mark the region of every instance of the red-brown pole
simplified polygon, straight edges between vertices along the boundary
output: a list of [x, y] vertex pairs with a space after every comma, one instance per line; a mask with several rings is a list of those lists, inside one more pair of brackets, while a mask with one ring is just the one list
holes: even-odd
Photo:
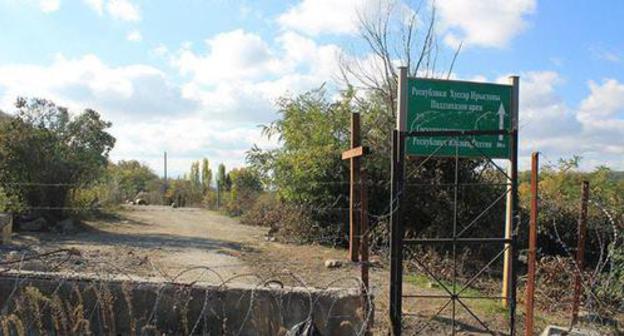
[[526, 295], [526, 310], [525, 333], [526, 336], [533, 336], [534, 332], [534, 295], [535, 289], [536, 267], [537, 237], [538, 205], [538, 185], [539, 153], [536, 152], [532, 153], [531, 168], [531, 182], [530, 190], [531, 194], [530, 207], [529, 239], [528, 260], [528, 269]]
[[362, 291], [364, 303], [364, 320], [367, 321], [367, 335], [368, 335], [373, 324], [373, 314], [368, 315], [371, 308], [370, 302], [367, 300], [370, 296], [369, 287], [369, 249], [368, 240], [369, 236], [368, 217], [368, 210], [367, 179], [367, 173], [365, 169], [362, 169], [360, 177], [360, 225], [361, 238], [360, 241], [360, 266], [362, 286], [363, 286]]
[[366, 170], [362, 170], [360, 184], [361, 197], [360, 202], [361, 206], [360, 211], [360, 228], [361, 232], [360, 247], [361, 276], [363, 284], [368, 292], [369, 284], [369, 269], [368, 264], [369, 260], [368, 241], [369, 231], [368, 224], [368, 198], [366, 184], [366, 177], [367, 175]]
[[576, 264], [577, 268], [575, 273], [574, 292], [572, 310], [572, 325], [576, 324], [578, 317], [580, 302], [580, 298], [582, 290], [582, 274], [584, 267], [585, 241], [586, 237], [587, 215], [589, 192], [589, 182], [583, 180], [581, 194], [581, 201], [578, 225], [578, 230], [577, 235], [578, 235], [576, 259]]

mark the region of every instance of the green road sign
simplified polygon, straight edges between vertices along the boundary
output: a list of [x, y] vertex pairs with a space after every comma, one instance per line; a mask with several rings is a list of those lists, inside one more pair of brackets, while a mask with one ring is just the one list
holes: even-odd
[[[512, 125], [512, 86], [508, 85], [414, 78], [407, 78], [407, 131], [455, 131], [462, 130], [479, 131], [510, 130]], [[457, 152], [462, 157], [471, 157], [510, 158], [510, 152], [509, 135], [480, 135], [478, 136], [444, 137], [440, 136], [413, 136], [406, 139], [406, 151], [407, 155], [426, 156], [455, 156]]]

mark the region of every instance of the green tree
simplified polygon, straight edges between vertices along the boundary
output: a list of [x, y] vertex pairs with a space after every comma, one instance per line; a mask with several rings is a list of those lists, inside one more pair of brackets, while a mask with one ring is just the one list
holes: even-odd
[[231, 185], [230, 198], [226, 205], [228, 212], [233, 215], [240, 215], [251, 208], [263, 189], [261, 180], [258, 174], [253, 170], [249, 168], [238, 168], [230, 171], [228, 175], [230, 177], [232, 186]]
[[265, 152], [256, 147], [249, 152], [247, 158], [249, 164], [265, 178], [270, 177], [270, 185], [274, 187], [281, 198], [289, 202], [313, 204], [320, 206], [334, 203], [337, 196], [345, 194], [343, 182], [347, 173], [347, 167], [340, 157], [341, 150], [347, 147], [349, 134], [350, 96], [345, 96], [343, 101], [335, 103], [328, 102], [323, 88], [292, 98], [283, 98], [278, 101], [280, 118], [264, 128], [263, 133], [269, 137], [278, 137], [283, 144], [281, 148]]
[[229, 187], [230, 183], [228, 182], [228, 178], [225, 165], [223, 164], [219, 164], [217, 172], [217, 187], [218, 187], [220, 191], [229, 191]]
[[16, 117], [7, 122], [0, 124], [0, 183], [8, 195], [21, 199], [26, 207], [59, 209], [45, 212], [49, 216], [57, 217], [62, 215], [70, 192], [95, 183], [105, 170], [108, 162], [108, 156], [115, 143], [115, 138], [106, 131], [112, 124], [103, 120], [95, 110], [87, 109], [72, 118], [66, 108], [58, 106], [48, 100], [35, 98], [31, 99], [19, 98], [16, 104], [17, 110]]
[[201, 173], [201, 177], [203, 188], [203, 190], [204, 194], [205, 194], [210, 191], [212, 179], [212, 171], [210, 168], [209, 161], [206, 157], [202, 160]]
[[108, 173], [113, 183], [118, 186], [123, 199], [133, 199], [140, 191], [151, 192], [156, 192], [160, 190], [149, 190], [154, 187], [154, 182], [160, 180], [150, 167], [135, 160], [126, 161], [122, 160], [115, 164], [110, 164], [108, 171]]
[[190, 173], [189, 175], [189, 179], [193, 188], [199, 189], [202, 186], [200, 174], [200, 163], [198, 162], [193, 162], [191, 165]]

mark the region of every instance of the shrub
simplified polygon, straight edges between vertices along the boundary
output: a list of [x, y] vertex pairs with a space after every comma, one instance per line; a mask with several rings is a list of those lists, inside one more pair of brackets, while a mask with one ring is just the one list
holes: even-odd
[[344, 216], [324, 216], [319, 217], [315, 210], [307, 206], [289, 204], [282, 201], [278, 200], [274, 194], [267, 193], [259, 196], [254, 204], [241, 218], [241, 223], [249, 225], [257, 225], [270, 227], [269, 235], [275, 237], [281, 241], [300, 244], [311, 243], [317, 243], [335, 246], [344, 246], [346, 241], [346, 235], [344, 231], [346, 224]]

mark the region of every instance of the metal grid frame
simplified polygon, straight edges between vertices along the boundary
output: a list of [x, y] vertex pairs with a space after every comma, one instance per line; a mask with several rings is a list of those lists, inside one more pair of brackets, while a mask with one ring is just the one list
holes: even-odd
[[[462, 307], [489, 333], [495, 334], [480, 317], [461, 300], [478, 299], [506, 299], [508, 303], [509, 325], [509, 335], [515, 335], [516, 308], [517, 264], [518, 255], [516, 245], [518, 220], [517, 147], [517, 130], [514, 126], [511, 131], [502, 130], [482, 131], [417, 131], [407, 132], [394, 130], [392, 140], [392, 154], [391, 245], [390, 304], [389, 314], [393, 335], [402, 335], [402, 299], [409, 298], [449, 299], [434, 316], [440, 315], [448, 306], [452, 304], [452, 335], [456, 334], [456, 312], [458, 305]], [[447, 185], [453, 188], [453, 231], [451, 237], [441, 238], [405, 239], [402, 218], [402, 210], [406, 193], [405, 172], [405, 142], [407, 137], [449, 137], [436, 150], [423, 161], [421, 165], [435, 155], [439, 149], [446, 145], [450, 139], [456, 139], [454, 183]], [[469, 140], [473, 148], [480, 152], [481, 157], [503, 174], [507, 180], [505, 191], [500, 195], [467, 225], [458, 230], [457, 209], [457, 200], [459, 185], [459, 138]], [[438, 286], [444, 290], [445, 295], [403, 295], [402, 281], [403, 275], [403, 249], [406, 244], [412, 245], [443, 244], [451, 246], [453, 258], [453, 275], [452, 288], [450, 289], [421, 262], [417, 258], [413, 259]], [[509, 267], [510, 282], [507, 296], [464, 296], [460, 295], [500, 257], [508, 250], [509, 249], [512, 261]], [[462, 235], [507, 194], [511, 194], [511, 237], [492, 238], [474, 237], [462, 237]], [[473, 276], [457, 291], [457, 246], [466, 244], [489, 244], [504, 245], [499, 253], [493, 258]], [[511, 170], [509, 174], [474, 145], [474, 136], [499, 135], [509, 136]], [[472, 184], [476, 185], [494, 185], [492, 184]]]

